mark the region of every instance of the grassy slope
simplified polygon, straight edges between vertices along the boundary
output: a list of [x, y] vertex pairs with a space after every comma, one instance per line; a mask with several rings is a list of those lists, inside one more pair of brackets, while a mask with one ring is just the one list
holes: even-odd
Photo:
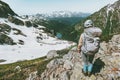
[[[46, 60], [46, 57], [42, 57], [37, 59], [31, 60], [22, 61], [18, 62], [9, 64], [0, 65], [0, 80], [24, 80], [29, 77], [29, 75], [31, 72], [38, 71], [38, 76], [40, 76], [42, 72], [46, 69], [46, 65], [53, 59], [49, 60]], [[68, 53], [68, 52], [71, 48], [67, 49], [66, 49], [58, 51], [56, 52], [61, 56], [56, 58], [61, 58], [63, 55]], [[19, 71], [15, 70], [16, 65], [17, 66], [20, 66], [21, 67], [21, 71]]]
[[[26, 61], [28, 60], [24, 61], [18, 62], [10, 64], [0, 65], [0, 80], [5, 79], [9, 80], [8, 79], [12, 80], [16, 80], [17, 78], [17, 80], [21, 79], [22, 80], [26, 79], [26, 76], [27, 78], [29, 73], [37, 70], [39, 66], [40, 67], [42, 67], [40, 68], [45, 67], [40, 65], [44, 63], [45, 64], [44, 62], [46, 62], [48, 61], [45, 61], [45, 57], [41, 57], [43, 58], [39, 58], [34, 60]], [[19, 72], [16, 70], [15, 69], [16, 66], [20, 66], [21, 67], [21, 71]]]

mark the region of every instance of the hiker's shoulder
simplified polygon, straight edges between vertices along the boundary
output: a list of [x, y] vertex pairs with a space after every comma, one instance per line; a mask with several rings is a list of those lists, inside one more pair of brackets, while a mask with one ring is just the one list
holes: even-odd
[[85, 32], [81, 33], [80, 38], [83, 39], [84, 37], [84, 33]]
[[79, 36], [83, 37], [84, 36], [84, 32]]

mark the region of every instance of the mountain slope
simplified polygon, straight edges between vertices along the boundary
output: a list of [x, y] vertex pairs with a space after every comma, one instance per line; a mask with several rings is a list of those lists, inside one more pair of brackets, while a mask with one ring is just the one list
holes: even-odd
[[79, 23], [75, 26], [78, 31], [81, 29], [82, 29], [82, 28], [84, 21], [88, 19], [92, 19], [94, 21], [94, 25], [101, 28], [103, 31], [103, 35], [106, 36], [120, 33], [119, 30], [120, 32], [120, 26], [119, 28], [120, 24], [120, 7], [119, 3], [120, 5], [120, 0], [119, 0], [113, 4], [110, 4], [104, 7], [97, 12], [96, 12], [85, 19]]
[[[45, 27], [34, 23], [30, 21], [28, 20], [30, 19], [24, 19], [15, 14], [10, 8], [7, 8], [9, 10], [3, 9], [3, 11], [6, 10], [5, 15], [1, 17], [0, 18], [0, 52], [0, 64], [4, 64], [11, 63], [23, 60], [29, 60], [44, 56], [46, 55], [48, 51], [53, 50], [59, 50], [70, 47], [72, 45], [74, 45], [74, 43], [70, 43], [70, 42], [64, 40], [60, 40], [55, 37], [53, 37], [54, 35], [50, 33], [50, 30], [46, 28]], [[2, 2], [1, 5], [7, 5], [8, 6], [6, 3]], [[14, 14], [11, 13], [13, 12]], [[1, 11], [0, 13], [2, 13]], [[11, 15], [8, 15], [9, 14]]]
[[37, 16], [39, 18], [65, 18], [70, 17], [68, 18], [73, 17], [86, 17], [90, 15], [90, 13], [85, 13], [79, 12], [65, 11], [54, 11], [50, 13], [39, 13], [35, 15], [31, 15], [31, 17], [34, 16], [34, 17]]
[[[120, 63], [119, 64], [120, 58], [120, 35], [115, 35], [111, 40], [111, 42], [107, 43], [106, 42], [102, 42], [100, 45], [100, 49], [98, 53], [96, 54], [93, 63], [94, 61], [93, 67], [92, 74], [89, 78], [89, 76], [85, 76], [82, 72], [83, 65], [81, 55], [76, 52], [77, 48], [77, 47], [72, 48], [67, 54], [63, 55], [63, 57], [61, 58], [57, 58], [56, 60], [56, 58], [49, 62], [46, 66], [46, 68], [39, 78], [41, 79], [39, 80], [120, 80], [120, 67], [119, 69]], [[116, 50], [115, 48], [116, 45]], [[36, 76], [32, 77], [33, 78]]]
[[9, 6], [9, 5], [4, 2], [0, 0], [0, 17], [5, 17], [6, 19], [9, 15], [13, 15], [11, 16], [16, 15], [17, 15]]
[[73, 41], [77, 41], [75, 40], [74, 40], [76, 33], [76, 31], [74, 29], [74, 25], [89, 15], [91, 14], [78, 12], [63, 11], [54, 11], [56, 12], [52, 12], [51, 14], [38, 14], [30, 16], [28, 16], [29, 19], [37, 24], [42, 25], [53, 31], [54, 31], [54, 35], [58, 36], [57, 35], [57, 33], [60, 33], [62, 35], [62, 39]]

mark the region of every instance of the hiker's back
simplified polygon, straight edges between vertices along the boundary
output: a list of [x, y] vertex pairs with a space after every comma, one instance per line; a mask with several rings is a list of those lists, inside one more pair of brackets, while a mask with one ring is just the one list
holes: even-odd
[[89, 27], [91, 28], [87, 28], [84, 30], [84, 34], [85, 32], [88, 36], [93, 37], [100, 37], [102, 33], [102, 30], [100, 28], [96, 27]]
[[100, 38], [99, 39], [100, 35], [101, 37], [102, 31], [100, 28], [94, 27], [93, 28], [94, 25], [92, 20], [86, 20], [84, 23], [84, 27], [83, 25], [84, 29], [84, 33], [81, 34], [79, 41], [78, 48], [78, 52], [82, 52], [81, 53], [83, 64], [83, 73], [86, 77], [86, 75], [90, 76], [92, 72], [93, 65], [92, 61], [93, 63], [94, 54], [98, 52], [99, 48]]
[[100, 37], [102, 33], [102, 30], [100, 28], [94, 27], [89, 27], [91, 28], [87, 28], [85, 29], [83, 35], [82, 33], [83, 40], [83, 44], [81, 49], [84, 53], [92, 55], [98, 52], [99, 48], [100, 40], [99, 36]]

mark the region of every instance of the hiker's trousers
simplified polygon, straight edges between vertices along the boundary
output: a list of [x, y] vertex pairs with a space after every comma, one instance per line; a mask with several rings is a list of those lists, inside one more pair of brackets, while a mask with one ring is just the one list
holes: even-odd
[[88, 65], [92, 64], [93, 60], [95, 55], [88, 55], [84, 53], [81, 51], [81, 55], [82, 59], [84, 65]]
[[82, 52], [81, 53], [81, 54], [83, 62], [83, 71], [86, 72], [92, 72], [93, 64], [92, 64], [94, 57], [94, 55], [88, 55]]

